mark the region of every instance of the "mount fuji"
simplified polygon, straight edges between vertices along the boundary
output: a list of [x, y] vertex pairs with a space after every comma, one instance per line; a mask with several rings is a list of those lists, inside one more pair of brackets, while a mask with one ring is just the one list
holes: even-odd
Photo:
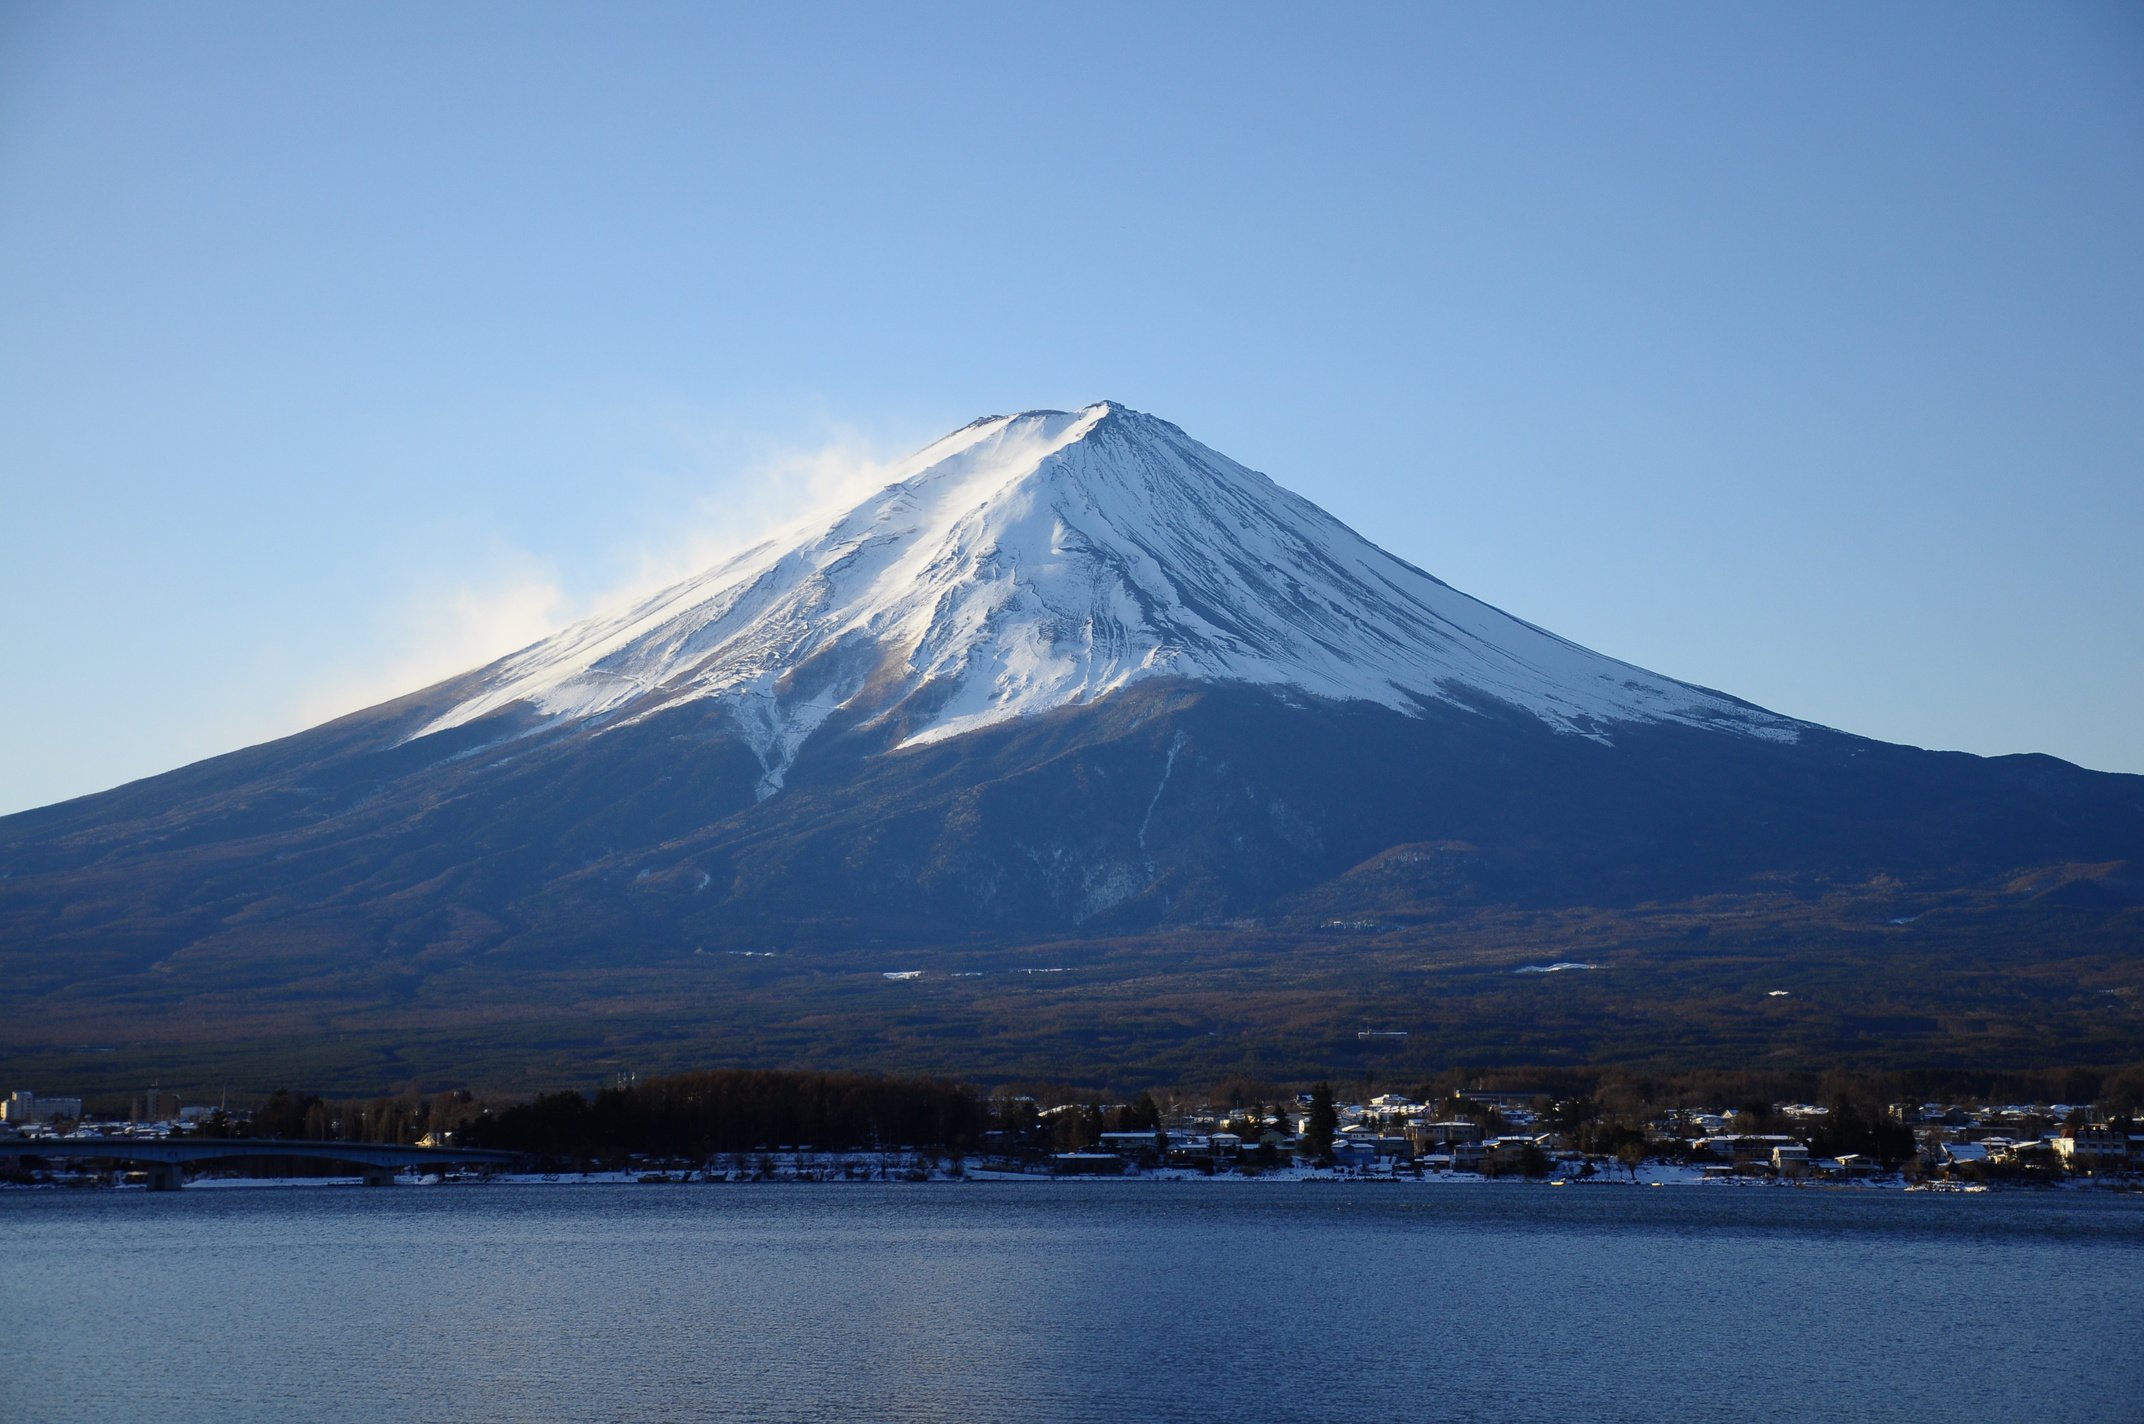
[[[2030, 756], [1987, 759], [1886, 745], [1798, 720], [1592, 652], [1457, 591], [1163, 420], [1110, 403], [979, 419], [909, 457], [887, 488], [614, 613], [587, 620], [491, 665], [289, 738], [0, 822], [0, 979], [13, 999], [0, 1052], [80, 1077], [147, 1063], [228, 1071], [249, 1052], [341, 1082], [532, 1074], [567, 1045], [579, 1064], [781, 1060], [1123, 1070], [1238, 1061], [1347, 1066], [1356, 1021], [1398, 1022], [1420, 1054], [1607, 1056], [1833, 1053], [1955, 1041], [1963, 1013], [1996, 1040], [2060, 1013], [2081, 1054], [2144, 1044], [2144, 781]], [[1759, 973], [1828, 982], [1841, 997], [1824, 1013], [1768, 989], [1763, 1024], [1690, 1005], [1735, 1003]], [[2055, 1006], [2018, 1018], [2055, 950], [2077, 964]], [[1617, 1007], [1579, 1014], [1578, 983], [1613, 984]], [[1931, 974], [1981, 975], [1969, 1014]], [[1615, 969], [1511, 979], [1526, 960]], [[1853, 1025], [1881, 1000], [1891, 1037]]]
[[703, 698], [727, 705], [766, 769], [757, 791], [770, 796], [809, 736], [838, 711], [901, 728], [903, 748], [1098, 699], [1151, 678], [1257, 686], [1402, 710], [1489, 702], [1520, 709], [1555, 729], [1609, 741], [1614, 724], [1669, 722], [1792, 741], [1797, 724], [1724, 696], [1666, 679], [1588, 651], [1468, 597], [1378, 548], [1310, 503], [1188, 437], [1174, 425], [1105, 401], [1076, 412], [1040, 411], [979, 420], [914, 454], [890, 486], [803, 539], [765, 544], [617, 615], [580, 624], [485, 671], [480, 689], [422, 728], [435, 733], [520, 704], [562, 721], [631, 723]]

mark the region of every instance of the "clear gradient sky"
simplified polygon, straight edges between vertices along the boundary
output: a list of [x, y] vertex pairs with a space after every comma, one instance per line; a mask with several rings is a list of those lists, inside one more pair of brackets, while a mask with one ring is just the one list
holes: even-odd
[[637, 583], [681, 568], [978, 414], [1112, 398], [1171, 419], [1461, 588], [1605, 652], [1851, 732], [1985, 754], [2041, 749], [2097, 768], [2144, 771], [2144, 12], [2137, 4], [1324, 6], [66, 5], [18, 0], [0, 19], [0, 811], [64, 799], [289, 731], [487, 660]]

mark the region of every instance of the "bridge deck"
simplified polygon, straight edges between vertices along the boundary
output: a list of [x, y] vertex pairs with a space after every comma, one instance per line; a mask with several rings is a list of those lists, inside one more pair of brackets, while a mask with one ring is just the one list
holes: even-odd
[[73, 1137], [60, 1139], [0, 1139], [0, 1158], [14, 1157], [131, 1162], [177, 1169], [188, 1163], [241, 1158], [274, 1158], [345, 1163], [373, 1173], [410, 1166], [505, 1166], [520, 1160], [521, 1154], [493, 1149], [416, 1147], [407, 1145], [275, 1139], [214, 1138]]

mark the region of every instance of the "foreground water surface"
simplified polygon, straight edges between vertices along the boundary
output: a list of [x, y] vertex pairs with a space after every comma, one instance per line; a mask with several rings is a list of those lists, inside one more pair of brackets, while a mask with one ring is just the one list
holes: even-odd
[[2144, 1419], [2144, 1199], [2044, 1192], [1943, 1197], [1855, 1191], [1100, 1183], [929, 1186], [481, 1186], [0, 1193], [0, 1419], [751, 1420], [1480, 1419], [1837, 1419]]

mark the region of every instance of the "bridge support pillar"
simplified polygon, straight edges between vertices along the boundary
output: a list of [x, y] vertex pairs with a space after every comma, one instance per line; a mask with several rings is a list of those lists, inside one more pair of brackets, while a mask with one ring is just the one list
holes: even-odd
[[176, 1191], [183, 1185], [183, 1168], [180, 1163], [152, 1163], [147, 1165], [148, 1186], [150, 1191]]
[[390, 1167], [366, 1167], [363, 1172], [363, 1185], [370, 1187], [384, 1187], [393, 1185], [395, 1178], [395, 1170]]

